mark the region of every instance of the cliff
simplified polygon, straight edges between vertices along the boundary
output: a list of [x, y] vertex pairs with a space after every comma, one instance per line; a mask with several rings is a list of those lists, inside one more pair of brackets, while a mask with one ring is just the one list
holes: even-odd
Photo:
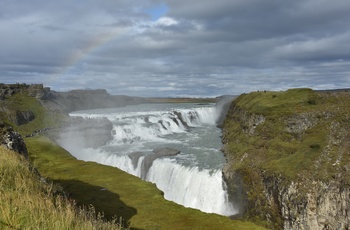
[[66, 139], [70, 137], [80, 137], [85, 147], [97, 147], [112, 139], [111, 133], [112, 127], [111, 122], [106, 119], [102, 119], [98, 120], [94, 119], [87, 120], [76, 118], [70, 118], [67, 114], [72, 111], [90, 109], [120, 107], [128, 105], [140, 104], [146, 102], [145, 98], [111, 95], [105, 90], [74, 90], [67, 92], [60, 92], [52, 91], [49, 87], [45, 87], [41, 84], [0, 84], [0, 120], [19, 131], [23, 136], [30, 137], [39, 133], [49, 131], [55, 129], [56, 131], [49, 134], [52, 139]]
[[4, 100], [7, 96], [12, 96], [15, 94], [20, 93], [24, 93], [28, 94], [28, 96], [44, 100], [52, 98], [52, 96], [51, 91], [49, 87], [44, 87], [43, 84], [30, 84], [32, 85], [24, 84], [18, 84], [20, 83], [14, 84], [4, 84], [0, 83], [0, 99]]
[[30, 137], [43, 132], [51, 138], [55, 140], [64, 139], [75, 139], [79, 138], [80, 142], [85, 144], [81, 147], [90, 147], [95, 148], [104, 144], [112, 139], [111, 131], [112, 131], [112, 123], [106, 119], [91, 119], [87, 120], [80, 118], [73, 118], [68, 116], [67, 113], [73, 110], [82, 109], [90, 109], [103, 107], [122, 106], [138, 103], [142, 101], [141, 99], [110, 95], [104, 90], [78, 90], [62, 93], [55, 92], [40, 84], [26, 85], [28, 84], [0, 84], [0, 123], [5, 127], [12, 127], [20, 132], [18, 133], [9, 128], [4, 128], [1, 130], [7, 130], [1, 133], [0, 140], [8, 148], [16, 150], [16, 147], [12, 148], [12, 142], [16, 146], [17, 135], [21, 134], [26, 137]]
[[28, 153], [25, 142], [24, 141], [21, 135], [13, 130], [12, 127], [5, 125], [4, 123], [0, 121], [0, 146], [4, 146], [8, 149], [18, 153], [23, 156], [24, 156], [24, 158], [28, 159]]
[[[132, 97], [121, 95], [110, 95], [106, 90], [102, 89], [90, 90], [91, 89], [83, 90], [74, 90], [67, 92], [59, 92], [51, 90], [49, 87], [45, 87], [41, 84], [4, 84], [0, 83], [0, 101], [7, 101], [5, 100], [19, 94], [25, 95], [38, 100], [43, 106], [52, 111], [56, 111], [62, 113], [67, 113], [78, 110], [82, 110], [104, 108], [109, 108], [122, 107], [127, 105], [131, 105], [145, 103], [146, 99], [139, 97]], [[13, 122], [19, 125], [25, 124], [34, 119], [34, 114], [31, 114], [30, 111], [8, 111], [5, 107], [0, 107], [0, 112], [4, 112], [11, 118]]]
[[96, 90], [74, 90], [67, 92], [53, 92], [54, 98], [50, 102], [45, 104], [48, 107], [58, 107], [57, 109], [67, 113], [72, 111], [103, 108], [108, 108], [123, 107], [127, 105], [132, 105], [145, 103], [146, 99], [138, 97], [132, 97], [120, 95], [110, 95], [106, 90], [102, 89], [98, 89]]
[[345, 91], [341, 92], [316, 92], [309, 89], [293, 89], [283, 92], [256, 92], [239, 96], [231, 105], [223, 126], [223, 135], [224, 151], [227, 161], [224, 170], [224, 177], [227, 182], [231, 197], [238, 206], [243, 217], [273, 229], [350, 229], [350, 129], [350, 93]]

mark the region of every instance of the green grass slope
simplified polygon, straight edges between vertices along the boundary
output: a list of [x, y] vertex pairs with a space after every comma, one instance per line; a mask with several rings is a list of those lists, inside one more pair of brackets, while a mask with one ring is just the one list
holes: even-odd
[[[7, 96], [5, 100], [0, 100], [0, 105], [6, 112], [0, 113], [0, 120], [1, 120], [10, 125], [16, 130], [20, 132], [20, 134], [24, 136], [32, 133], [37, 130], [49, 127], [56, 127], [60, 125], [60, 121], [66, 120], [67, 116], [59, 112], [52, 111], [48, 110], [36, 99], [27, 95], [27, 93], [17, 93], [11, 96]], [[22, 111], [30, 111], [35, 115], [35, 119], [25, 124], [18, 126], [8, 117]]]
[[[258, 215], [266, 215], [273, 207], [265, 207], [267, 202], [264, 198], [264, 186], [270, 178], [277, 178], [281, 183], [286, 185], [292, 182], [301, 182], [304, 186], [300, 186], [299, 191], [302, 198], [307, 192], [311, 181], [337, 181], [343, 186], [350, 186], [350, 92], [317, 92], [310, 89], [291, 89], [283, 92], [254, 92], [239, 96], [231, 106], [224, 124], [223, 133], [224, 151], [229, 163], [228, 172], [233, 172], [242, 176], [244, 186], [249, 204], [247, 214], [250, 219], [254, 219]], [[276, 206], [271, 215], [278, 216], [280, 211]], [[256, 213], [255, 208], [259, 209]]]
[[95, 207], [97, 211], [104, 213], [105, 217], [110, 218], [114, 216], [123, 218], [125, 222], [129, 224], [132, 229], [244, 229], [265, 229], [248, 222], [235, 221], [219, 215], [203, 213], [197, 210], [186, 208], [164, 199], [162, 193], [153, 184], [143, 181], [116, 168], [102, 165], [96, 163], [77, 160], [64, 150], [46, 138], [42, 137], [34, 137], [26, 140], [31, 160], [42, 175], [52, 180], [61, 184], [66, 192], [80, 204], [87, 205], [91, 204]]
[[[316, 180], [322, 180], [326, 181], [333, 178], [340, 168], [348, 165], [350, 158], [349, 154], [350, 106], [350, 93], [318, 93], [309, 89], [292, 89], [284, 92], [256, 92], [238, 97], [234, 102], [235, 107], [245, 111], [248, 116], [252, 114], [264, 116], [265, 121], [261, 124], [255, 125], [253, 134], [244, 130], [251, 128], [249, 122], [243, 121], [230, 112], [224, 128], [224, 138], [227, 142], [226, 149], [229, 156], [239, 160], [232, 166], [237, 169], [250, 165], [254, 165], [271, 173], [280, 174], [287, 178], [296, 179], [300, 176], [304, 177], [308, 176]], [[343, 176], [347, 184], [350, 184], [349, 175]]]
[[[216, 228], [225, 229], [264, 229], [249, 222], [233, 221], [228, 218], [214, 214], [206, 214], [196, 210], [186, 208], [164, 199], [162, 193], [152, 184], [130, 175], [115, 168], [101, 165], [97, 163], [78, 161], [67, 152], [45, 137], [37, 136], [25, 139], [31, 160], [38, 169], [41, 175], [59, 183], [68, 194], [81, 205], [103, 213], [105, 218], [112, 220], [122, 218], [125, 225], [129, 225], [135, 229], [212, 229]], [[12, 126], [24, 136], [48, 127], [59, 127], [68, 117], [58, 111], [49, 110], [42, 106], [43, 102], [31, 97], [25, 92], [7, 96], [0, 103], [0, 120]], [[18, 126], [9, 119], [8, 115], [15, 115], [17, 111], [30, 111], [35, 115], [35, 119], [26, 124]], [[42, 221], [38, 217], [29, 215], [27, 219], [33, 219], [32, 223], [15, 219], [11, 221], [2, 219], [4, 226], [23, 228], [36, 228], [35, 223]], [[69, 227], [62, 227], [59, 229], [77, 229], [71, 226]], [[42, 214], [43, 218], [51, 218]], [[44, 227], [48, 229], [56, 229], [49, 227]], [[44, 206], [40, 202], [38, 206]], [[54, 129], [49, 132], [56, 132]], [[11, 208], [12, 203], [7, 207]], [[101, 226], [96, 229], [103, 229]], [[33, 191], [32, 195], [37, 193]]]
[[77, 209], [74, 203], [60, 196], [54, 196], [54, 189], [52, 184], [46, 184], [40, 181], [37, 175], [31, 171], [28, 162], [22, 158], [16, 153], [8, 150], [0, 145], [0, 229], [51, 229], [55, 230], [68, 229], [79, 229], [83, 230], [90, 229], [121, 229], [117, 224], [112, 221], [108, 222], [104, 221], [100, 218], [95, 218], [96, 214], [93, 209], [87, 210]]

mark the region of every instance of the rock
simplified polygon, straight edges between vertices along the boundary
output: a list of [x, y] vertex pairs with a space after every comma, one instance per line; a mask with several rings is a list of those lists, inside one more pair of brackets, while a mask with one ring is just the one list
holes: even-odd
[[154, 149], [153, 151], [157, 157], [158, 159], [158, 157], [169, 156], [174, 156], [179, 154], [180, 152], [179, 150], [171, 148], [157, 148], [159, 149]]
[[139, 152], [134, 152], [128, 155], [128, 156], [132, 161], [132, 162], [134, 169], [136, 169], [138, 164], [138, 162], [140, 158], [141, 157], [145, 155], [145, 153]]
[[0, 144], [11, 150], [12, 150], [22, 155], [27, 159], [28, 159], [28, 153], [25, 142], [19, 133], [14, 131], [12, 128], [13, 127], [8, 127], [3, 123], [1, 121], [0, 126], [1, 133], [0, 138]]
[[18, 84], [0, 84], [0, 94], [4, 96], [3, 97], [7, 96], [11, 96], [17, 93], [26, 93], [31, 97], [42, 100], [46, 100], [50, 98], [50, 88], [48, 87], [44, 87], [43, 84], [33, 84], [29, 85], [25, 84], [21, 84], [17, 83]]
[[[348, 212], [350, 209], [350, 188], [345, 187], [338, 182], [334, 181], [326, 183], [319, 181], [306, 181], [295, 183], [285, 184], [281, 178], [275, 177], [270, 177], [265, 180], [266, 182], [265, 186], [267, 192], [266, 194], [268, 199], [275, 202], [281, 206], [281, 213], [283, 220], [283, 229], [287, 230], [300, 229], [349, 229], [350, 221], [350, 216]], [[306, 196], [301, 196], [300, 191], [306, 188], [308, 190]]]
[[146, 179], [146, 176], [148, 172], [154, 161], [158, 158], [164, 157], [167, 156], [174, 156], [180, 153], [180, 151], [176, 149], [170, 148], [157, 148], [159, 149], [154, 149], [153, 152], [136, 152], [129, 154], [129, 158], [133, 161], [132, 162], [135, 170], [137, 166], [139, 162], [138, 162], [141, 157], [145, 157], [144, 158], [141, 165], [141, 175], [140, 175], [142, 179]]
[[176, 119], [177, 118], [173, 118], [173, 120], [179, 127], [178, 119], [181, 123], [186, 129], [190, 128], [190, 126], [185, 122], [187, 121], [184, 121], [181, 113], [177, 111], [174, 111], [174, 114], [177, 116], [178, 120]]
[[28, 95], [37, 99], [44, 100], [45, 100], [49, 99], [50, 93], [50, 88], [48, 87], [44, 87], [43, 84], [33, 84], [28, 87]]
[[17, 125], [19, 126], [25, 124], [26, 124], [35, 119], [35, 116], [33, 112], [31, 111], [15, 111], [13, 114], [9, 115], [9, 119]]
[[[271, 97], [257, 94], [240, 97], [232, 103], [223, 126], [223, 133], [224, 153], [227, 160], [223, 170], [223, 176], [228, 188], [230, 199], [239, 206], [240, 213], [247, 219], [256, 220], [267, 223], [267, 227], [273, 229], [316, 229], [350, 229], [350, 223], [350, 157], [350, 128], [349, 93], [329, 94], [316, 94], [311, 91], [306, 91], [287, 97], [285, 92], [277, 93]], [[289, 101], [297, 94], [301, 99], [292, 103]], [[310, 96], [320, 103], [310, 102]], [[278, 99], [281, 95], [285, 99]]]

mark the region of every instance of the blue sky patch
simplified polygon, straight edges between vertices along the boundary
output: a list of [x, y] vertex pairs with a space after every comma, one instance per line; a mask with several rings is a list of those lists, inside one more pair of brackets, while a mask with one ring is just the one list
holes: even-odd
[[161, 3], [145, 10], [146, 13], [150, 15], [152, 20], [155, 21], [159, 19], [161, 17], [165, 15], [168, 11], [168, 7], [165, 3]]

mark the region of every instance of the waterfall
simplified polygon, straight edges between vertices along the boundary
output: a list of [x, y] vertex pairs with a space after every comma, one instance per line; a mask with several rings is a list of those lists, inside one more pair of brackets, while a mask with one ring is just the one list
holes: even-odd
[[[222, 167], [224, 160], [223, 155], [219, 151], [221, 144], [220, 135], [215, 122], [218, 116], [215, 106], [202, 106], [192, 107], [186, 104], [187, 107], [175, 108], [163, 108], [155, 109], [158, 105], [152, 105], [148, 110], [144, 108], [88, 111], [82, 111], [71, 114], [71, 116], [80, 116], [86, 118], [94, 118], [107, 117], [113, 124], [113, 140], [105, 146], [95, 149], [89, 149], [77, 150], [80, 148], [69, 146], [64, 146], [64, 140], [61, 140], [61, 145], [79, 159], [93, 161], [102, 164], [113, 166], [145, 180], [156, 184], [159, 189], [163, 191], [165, 198], [188, 207], [195, 208], [208, 213], [215, 213], [228, 216], [238, 213], [228, 200], [225, 183], [222, 178]], [[172, 156], [156, 156], [153, 150], [157, 148], [169, 147], [179, 149], [180, 154]]]
[[237, 212], [228, 201], [227, 195], [225, 191], [225, 185], [222, 179], [222, 173], [220, 169], [212, 172], [209, 170], [204, 170], [200, 171], [197, 167], [189, 168], [168, 160], [162, 160], [158, 159], [154, 161], [147, 175], [147, 180], [156, 184], [159, 189], [163, 191], [166, 199], [170, 200], [183, 205], [186, 207], [194, 207], [204, 212], [211, 213], [215, 213], [228, 216], [235, 214]]
[[222, 174], [221, 170], [209, 170], [207, 169], [201, 170], [197, 167], [187, 167], [179, 164], [174, 160], [167, 158], [159, 158], [154, 160], [149, 170], [143, 171], [142, 165], [144, 162], [145, 157], [140, 155], [133, 163], [133, 158], [127, 155], [123, 156], [112, 155], [104, 152], [99, 152], [93, 149], [87, 149], [84, 154], [84, 158], [102, 164], [116, 167], [128, 173], [144, 179], [145, 180], [156, 184], [159, 189], [164, 192], [165, 199], [173, 201], [186, 207], [195, 208], [208, 213], [215, 213], [227, 216], [233, 215], [237, 213], [232, 204], [228, 201], [228, 197], [225, 191], [226, 186], [222, 179]]

